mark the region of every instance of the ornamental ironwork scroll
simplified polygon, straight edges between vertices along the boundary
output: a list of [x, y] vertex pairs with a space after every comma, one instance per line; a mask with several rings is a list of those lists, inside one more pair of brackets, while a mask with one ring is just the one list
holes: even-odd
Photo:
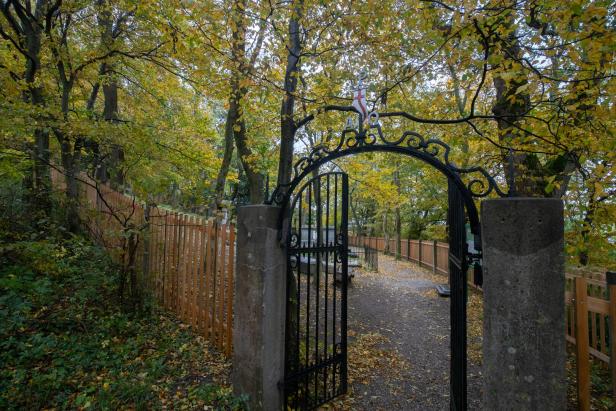
[[493, 177], [483, 168], [479, 166], [467, 167], [458, 167], [450, 160], [451, 147], [441, 140], [433, 138], [427, 138], [415, 131], [405, 131], [393, 138], [386, 137], [380, 122], [380, 116], [396, 117], [390, 113], [380, 114], [374, 111], [368, 114], [365, 128], [362, 114], [353, 107], [328, 108], [327, 111], [349, 111], [357, 113], [359, 120], [356, 126], [351, 119], [347, 120], [345, 128], [336, 135], [333, 130], [329, 130], [326, 138], [320, 143], [314, 146], [309, 153], [301, 157], [293, 164], [293, 175], [290, 184], [278, 185], [266, 203], [283, 204], [290, 193], [303, 177], [316, 167], [336, 158], [357, 153], [371, 151], [397, 151], [423, 160], [435, 166], [447, 175], [466, 176], [464, 183], [469, 194], [476, 198], [482, 198], [494, 193], [504, 198], [509, 194], [502, 191]]

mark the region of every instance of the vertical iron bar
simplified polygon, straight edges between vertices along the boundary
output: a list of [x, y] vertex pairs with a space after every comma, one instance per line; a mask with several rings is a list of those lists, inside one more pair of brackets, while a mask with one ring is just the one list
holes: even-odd
[[[319, 363], [319, 343], [320, 337], [319, 328], [320, 306], [320, 279], [321, 257], [321, 253], [320, 251], [316, 253], [316, 276], [315, 281], [316, 287], [315, 304], [316, 308], [315, 327], [315, 363]], [[316, 246], [320, 248], [323, 244], [322, 237], [322, 229], [321, 218], [322, 214], [321, 195], [321, 183], [322, 176], [319, 176], [316, 181], [315, 191], [316, 213], [317, 241]], [[319, 373], [315, 371], [314, 374], [314, 380], [315, 398], [319, 399], [318, 378]]]
[[[329, 292], [328, 288], [329, 276], [328, 274], [329, 270], [329, 260], [330, 254], [327, 250], [325, 257], [325, 307], [324, 330], [324, 360], [328, 359], [328, 307]], [[330, 212], [330, 174], [327, 174], [326, 187], [326, 222], [325, 220], [326, 231], [325, 238], [326, 246], [330, 246], [329, 231], [330, 224], [329, 220]], [[327, 396], [327, 387], [328, 367], [323, 367], [324, 383], [324, 395]]]
[[451, 337], [451, 361], [450, 365], [451, 397], [450, 409], [455, 410], [466, 410], [467, 403], [466, 392], [467, 386], [466, 365], [466, 282], [465, 278], [466, 266], [466, 254], [467, 250], [465, 236], [465, 217], [463, 200], [459, 189], [453, 181], [448, 179], [448, 221], [450, 250], [449, 263], [451, 298], [450, 305]]
[[[300, 359], [300, 342], [301, 338], [300, 333], [301, 291], [301, 252], [296, 252], [297, 272], [297, 279], [296, 302], [296, 321], [295, 325], [296, 329], [296, 336], [295, 351], [296, 363], [295, 361], [296, 368], [295, 372], [298, 373], [301, 368]], [[298, 193], [299, 199], [299, 220], [298, 224], [299, 228], [298, 246], [302, 248], [302, 229], [303, 221], [302, 217], [303, 211], [303, 192]], [[299, 379], [296, 379], [294, 400], [297, 405], [300, 400], [299, 396], [300, 388]]]
[[[291, 244], [291, 238], [293, 223], [293, 211], [289, 208], [287, 220], [289, 225], [287, 241], [287, 259], [286, 296], [285, 335], [285, 379], [295, 371], [291, 365], [291, 357], [296, 354], [290, 352], [290, 342], [295, 336], [290, 335], [292, 331], [290, 327], [291, 317], [294, 313], [291, 312], [293, 295], [291, 296], [293, 277], [293, 270], [291, 260], [293, 256], [290, 248]], [[289, 388], [285, 383], [284, 390], [284, 408], [289, 409]]]
[[342, 393], [347, 393], [347, 308], [348, 266], [348, 174], [342, 174], [342, 207], [341, 224], [342, 246], [342, 283], [341, 308], [341, 352], [342, 356], [341, 373], [341, 379]]
[[[332, 350], [332, 357], [336, 358], [336, 339], [337, 335], [336, 326], [336, 310], [337, 268], [338, 250], [334, 251], [333, 270], [333, 314], [332, 325], [333, 329], [332, 334], [332, 341], [333, 345]], [[337, 214], [338, 206], [337, 208], [338, 198], [338, 174], [334, 174], [334, 242], [336, 245], [338, 240], [337, 231]], [[336, 393], [336, 363], [334, 362], [332, 366], [333, 370], [332, 381], [332, 385], [334, 396]]]
[[[311, 253], [306, 251], [307, 261], [306, 286], [306, 306], [305, 355], [305, 366], [306, 368], [310, 367], [310, 298], [311, 276]], [[308, 186], [308, 194], [307, 198], [308, 206], [308, 248], [313, 247], [312, 222], [312, 185], [311, 182]], [[309, 392], [309, 373], [305, 373], [304, 378], [304, 398], [306, 407], [309, 407], [309, 401], [310, 397]]]

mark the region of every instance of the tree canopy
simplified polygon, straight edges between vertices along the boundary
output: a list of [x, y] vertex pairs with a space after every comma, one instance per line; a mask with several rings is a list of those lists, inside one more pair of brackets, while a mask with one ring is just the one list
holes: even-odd
[[[292, 0], [280, 2], [249, 0], [196, 1], [180, 0], [1, 0], [0, 27], [0, 174], [9, 186], [14, 184], [34, 216], [45, 216], [51, 208], [50, 168], [62, 169], [66, 179], [65, 216], [68, 230], [77, 230], [78, 180], [83, 172], [97, 181], [133, 193], [149, 203], [166, 204], [206, 214], [247, 202], [261, 202], [275, 184], [289, 182], [292, 162], [326, 137], [328, 129], [342, 130], [346, 117], [327, 113], [306, 124], [306, 120], [325, 105], [349, 106], [358, 73], [365, 70], [369, 110], [407, 113], [403, 120], [383, 120], [383, 127], [395, 134], [409, 129], [452, 146], [452, 160], [460, 166], [480, 165], [499, 178], [503, 188], [519, 195], [564, 198], [567, 212], [568, 250], [576, 264], [614, 265], [616, 171], [615, 96], [616, 6], [612, 1], [497, 0], [483, 1], [336, 1]], [[326, 167], [339, 167], [352, 175], [352, 216], [358, 228], [376, 233], [396, 231], [395, 214], [401, 215], [403, 236], [442, 238], [446, 182], [433, 171], [409, 160], [377, 154], [343, 159]]]

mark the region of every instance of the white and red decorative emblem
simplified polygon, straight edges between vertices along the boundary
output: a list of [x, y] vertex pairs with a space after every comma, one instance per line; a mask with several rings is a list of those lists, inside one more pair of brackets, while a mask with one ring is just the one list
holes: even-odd
[[363, 80], [366, 76], [365, 72], [361, 72], [358, 77], [358, 83], [357, 88], [354, 92], [352, 106], [354, 108], [360, 113], [362, 124], [368, 117], [368, 111], [366, 97], [366, 89], [363, 84]]
[[366, 89], [359, 89], [354, 92], [354, 94], [352, 106], [361, 114], [362, 118], [362, 122], [366, 120], [368, 116], [368, 112], [366, 98]]

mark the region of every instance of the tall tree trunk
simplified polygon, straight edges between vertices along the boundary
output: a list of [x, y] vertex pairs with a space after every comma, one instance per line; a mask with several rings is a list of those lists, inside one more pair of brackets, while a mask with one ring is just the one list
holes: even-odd
[[[225, 126], [224, 143], [224, 152], [222, 162], [215, 183], [215, 192], [214, 197], [209, 206], [209, 213], [213, 214], [220, 205], [224, 194], [225, 184], [233, 154], [235, 134], [235, 125], [240, 126], [238, 122], [241, 109], [242, 99], [247, 91], [238, 90], [241, 79], [247, 78], [251, 71], [253, 71], [265, 37], [266, 29], [267, 17], [262, 19], [259, 28], [259, 33], [249, 62], [247, 65], [241, 61], [232, 74], [230, 83], [231, 91]], [[236, 6], [235, 23], [239, 31], [233, 35], [232, 53], [236, 62], [238, 58], [244, 58], [245, 52], [245, 26], [243, 12], [246, 2], [238, 2]], [[254, 191], [254, 202], [261, 202], [258, 195], [258, 191], [263, 191], [260, 186], [263, 182], [256, 181], [256, 185], [251, 192], [251, 199], [253, 195], [252, 191]]]
[[[112, 186], [116, 188], [121, 187], [124, 183], [124, 171], [122, 165], [124, 161], [124, 153], [122, 145], [114, 142], [111, 147], [111, 151], [107, 168], [107, 176]], [[108, 84], [103, 84], [104, 106], [104, 120], [113, 123], [117, 123], [118, 119], [118, 84], [116, 80], [109, 80]], [[112, 77], [113, 65], [108, 64], [108, 75]]]
[[[466, 116], [466, 105], [468, 97], [467, 90], [463, 90], [456, 68], [451, 64], [447, 64], [451, 76], [454, 90], [454, 95], [459, 116], [462, 117]], [[469, 151], [469, 143], [468, 139], [462, 139], [460, 146], [461, 151], [464, 155], [459, 159], [460, 163], [459, 166], [462, 168], [467, 168], [470, 156], [467, 155]]]
[[[514, 11], [517, 3], [509, 1], [501, 6], [503, 12], [497, 25], [492, 28], [492, 35], [495, 39], [491, 45], [493, 52], [500, 57], [501, 63], [494, 67], [493, 82], [496, 93], [496, 102], [491, 110], [497, 117], [497, 125], [499, 132], [499, 140], [503, 145], [513, 147], [520, 147], [529, 136], [527, 132], [523, 130], [523, 118], [528, 115], [531, 107], [531, 99], [528, 91], [518, 91], [528, 83], [528, 76], [522, 66], [524, 53], [519, 43]], [[504, 160], [503, 164], [509, 188], [512, 192], [519, 196], [540, 197], [549, 196], [559, 198], [565, 194], [572, 174], [576, 167], [572, 157], [569, 153], [562, 154], [542, 164], [538, 156], [530, 153], [512, 150], [503, 153]], [[545, 192], [548, 185], [548, 177], [554, 177], [559, 186], [550, 192]], [[508, 73], [521, 73], [507, 81], [500, 75], [499, 70]], [[535, 29], [540, 26], [528, 24]]]
[[80, 227], [79, 210], [79, 188], [77, 179], [80, 166], [80, 151], [81, 149], [78, 141], [72, 149], [69, 139], [64, 136], [61, 132], [55, 131], [61, 150], [61, 159], [64, 172], [66, 187], [66, 195], [67, 201], [64, 208], [65, 220], [67, 231], [73, 233], [77, 233]]
[[[505, 145], [514, 146], [524, 137], [523, 133], [517, 128], [523, 115], [528, 111], [530, 104], [530, 98], [527, 92], [518, 92], [518, 88], [528, 83], [526, 76], [522, 74], [508, 81], [503, 78], [497, 71], [493, 77], [493, 82], [496, 93], [496, 102], [491, 110], [497, 117], [497, 125], [499, 132], [499, 141]], [[537, 196], [538, 188], [533, 174], [535, 170], [527, 165], [527, 153], [510, 151], [504, 153], [504, 167], [507, 178], [509, 189], [522, 196]], [[520, 66], [518, 62], [522, 57], [522, 51], [518, 43], [513, 12], [509, 11], [502, 14], [498, 27], [505, 35], [497, 37], [493, 45], [501, 59], [498, 68], [505, 72], [511, 71]], [[511, 5], [502, 7], [511, 9]]]
[[258, 204], [264, 202], [264, 196], [265, 182], [264, 175], [257, 170], [250, 160], [253, 151], [248, 147], [244, 121], [240, 120], [240, 130], [235, 133], [235, 141], [242, 164], [248, 180], [250, 201], [251, 204]]
[[[113, 124], [118, 122], [118, 83], [113, 77], [114, 64], [107, 63], [105, 75], [109, 77], [103, 84], [104, 107], [103, 116], [104, 120]], [[109, 160], [106, 166], [106, 177], [114, 188], [121, 187], [124, 183], [124, 173], [122, 165], [124, 158], [124, 153], [122, 145], [115, 142], [111, 146], [111, 150]]]
[[230, 105], [229, 109], [232, 113], [232, 128], [239, 157], [247, 177], [249, 188], [250, 203], [255, 204], [262, 203], [264, 199], [264, 185], [265, 181], [264, 177], [252, 160], [253, 154], [248, 144], [246, 129], [242, 106], [244, 102], [247, 92], [246, 86], [242, 85], [240, 81], [240, 76], [245, 77], [250, 69], [247, 65], [245, 51], [246, 20], [244, 15], [246, 8], [246, 0], [236, 0], [234, 12], [235, 28], [232, 34], [232, 54], [233, 60], [237, 65], [237, 74], [232, 81]]
[[[77, 233], [79, 229], [79, 192], [76, 178], [79, 171], [80, 165], [81, 138], [77, 138], [73, 147], [69, 137], [63, 132], [61, 128], [54, 127], [53, 131], [59, 143], [61, 152], [61, 160], [64, 172], [67, 191], [66, 194], [67, 201], [64, 207], [66, 227], [69, 232]], [[64, 57], [69, 55], [68, 46], [66, 42], [66, 36], [60, 33], [61, 41], [57, 44], [55, 43], [54, 32], [51, 27], [47, 27], [46, 32], [50, 45], [52, 56], [54, 57], [59, 79], [59, 87], [61, 90], [61, 107], [62, 119], [66, 125], [69, 121], [69, 110], [70, 99], [75, 80], [75, 75], [66, 68], [71, 66], [64, 64]], [[69, 30], [68, 23], [62, 30]]]
[[[299, 34], [300, 26], [299, 21], [302, 15], [303, 0], [293, 0], [291, 7], [293, 12], [289, 19], [289, 41], [284, 86], [285, 92], [281, 106], [280, 120], [281, 124], [281, 136], [277, 183], [281, 185], [289, 183], [291, 179], [294, 141], [296, 126], [294, 119], [295, 92], [297, 88], [299, 69], [299, 57], [301, 50], [301, 44]], [[297, 280], [292, 272], [287, 281], [290, 298], [287, 309], [294, 313], [298, 305], [297, 297]], [[294, 335], [299, 327], [295, 316], [290, 316], [289, 321], [286, 325], [290, 335]], [[290, 353], [294, 353], [300, 349], [292, 338], [291, 344], [288, 348]], [[290, 370], [296, 370], [298, 365], [294, 363], [295, 358], [291, 354]], [[282, 226], [286, 228], [290, 221], [285, 221]], [[297, 276], [300, 268], [302, 264], [298, 264]]]
[[233, 16], [235, 30], [232, 35], [232, 51], [233, 61], [236, 65], [232, 71], [230, 82], [231, 92], [229, 98], [229, 106], [225, 126], [223, 159], [215, 183], [215, 194], [209, 206], [210, 215], [220, 206], [224, 193], [225, 184], [231, 161], [234, 148], [234, 140], [239, 141], [238, 150], [242, 164], [248, 178], [251, 203], [259, 203], [263, 201], [264, 191], [264, 185], [263, 176], [257, 171], [255, 167], [246, 160], [251, 154], [246, 141], [246, 133], [244, 129], [245, 124], [241, 118], [243, 101], [247, 92], [246, 87], [240, 87], [241, 82], [247, 79], [254, 69], [265, 38], [267, 20], [269, 15], [261, 20], [257, 38], [249, 62], [245, 61], [245, 37], [246, 29], [245, 16], [246, 0], [242, 0], [234, 2], [234, 12]]
[[597, 196], [595, 181], [592, 181], [588, 186], [588, 202], [584, 216], [582, 228], [580, 232], [582, 242], [577, 254], [579, 264], [586, 267], [590, 262], [590, 252], [591, 246], [589, 237], [592, 231], [596, 215], [601, 203], [612, 198], [616, 195], [616, 190], [610, 191], [598, 197]]
[[229, 97], [229, 109], [227, 112], [224, 137], [224, 150], [222, 162], [216, 178], [213, 200], [209, 203], [209, 215], [213, 215], [221, 205], [224, 193], [225, 184], [232, 158], [234, 147], [234, 141], [233, 124], [235, 123], [236, 119], [231, 109], [233, 97]]
[[[103, 85], [104, 106], [103, 115], [104, 120], [116, 124], [119, 118], [118, 111], [118, 83], [114, 76], [115, 66], [114, 61], [106, 61], [103, 74], [106, 78], [102, 85]], [[124, 158], [124, 152], [122, 146], [115, 142], [111, 144], [109, 161], [103, 167], [101, 174], [104, 178], [103, 182], [109, 179], [112, 186], [116, 188], [124, 185], [124, 173], [122, 165]], [[115, 40], [113, 34], [113, 16], [109, 8], [105, 6], [99, 15], [99, 25], [101, 29], [101, 42], [104, 48], [108, 50], [113, 50]], [[105, 0], [101, 0], [101, 4], [105, 4]]]
[[300, 56], [302, 49], [300, 34], [300, 23], [303, 13], [303, 0], [294, 0], [292, 4], [292, 14], [289, 20], [288, 30], [289, 40], [287, 58], [287, 64], [285, 74], [284, 88], [285, 92], [281, 106], [281, 132], [280, 153], [278, 171], [278, 185], [286, 184], [291, 181], [294, 144], [294, 140], [296, 129], [296, 124], [294, 119], [295, 105], [295, 94], [297, 89], [297, 85], [300, 65]]
[[[102, 157], [100, 151], [100, 146], [98, 142], [92, 139], [86, 138], [86, 142], [85, 144], [86, 148], [90, 150], [92, 154], [91, 174], [97, 181], [105, 181], [106, 177], [106, 172], [102, 164]], [[94, 110], [97, 98], [98, 97], [101, 85], [101, 78], [107, 70], [107, 64], [104, 62], [99, 65], [98, 75], [99, 77], [95, 83], [93, 84], [91, 92], [86, 105], [86, 109], [88, 116], [94, 119]]]
[[583, 222], [583, 226], [580, 233], [582, 238], [582, 242], [581, 246], [578, 251], [577, 255], [579, 264], [586, 267], [589, 263], [590, 257], [589, 250], [590, 252], [589, 241], [589, 235], [591, 231], [591, 227], [593, 222], [594, 212], [594, 207], [587, 209]]
[[[67, 135], [59, 129], [55, 128], [53, 130], [59, 144], [61, 153], [61, 161], [65, 179], [66, 187], [66, 203], [64, 207], [65, 221], [67, 230], [72, 233], [78, 233], [80, 224], [79, 213], [79, 190], [77, 178], [80, 170], [80, 166], [82, 138], [78, 138], [73, 145]], [[60, 60], [58, 60], [59, 71], [61, 78], [62, 97], [61, 106], [64, 121], [68, 123], [69, 102], [74, 82], [72, 77], [66, 78], [63, 66]], [[57, 54], [55, 58], [61, 58]]]
[[384, 248], [384, 253], [388, 255], [391, 251], [389, 242], [390, 238], [388, 227], [388, 215], [389, 211], [387, 209], [383, 215], [383, 226]]
[[[24, 37], [24, 48], [27, 54], [24, 78], [27, 87], [23, 94], [23, 100], [31, 105], [41, 107], [45, 105], [42, 87], [36, 84], [36, 77], [40, 68], [40, 55], [42, 31], [44, 24], [43, 20], [49, 8], [48, 0], [36, 0], [34, 14], [25, 15], [21, 14], [18, 16], [21, 32], [16, 34]], [[34, 144], [30, 146], [33, 160], [32, 176], [25, 179], [32, 184], [32, 197], [29, 202], [33, 209], [40, 213], [47, 214], [51, 207], [50, 193], [51, 189], [49, 131], [44, 129], [35, 129], [34, 134]], [[16, 18], [9, 9], [9, 5], [3, 6], [3, 11], [7, 17]]]

